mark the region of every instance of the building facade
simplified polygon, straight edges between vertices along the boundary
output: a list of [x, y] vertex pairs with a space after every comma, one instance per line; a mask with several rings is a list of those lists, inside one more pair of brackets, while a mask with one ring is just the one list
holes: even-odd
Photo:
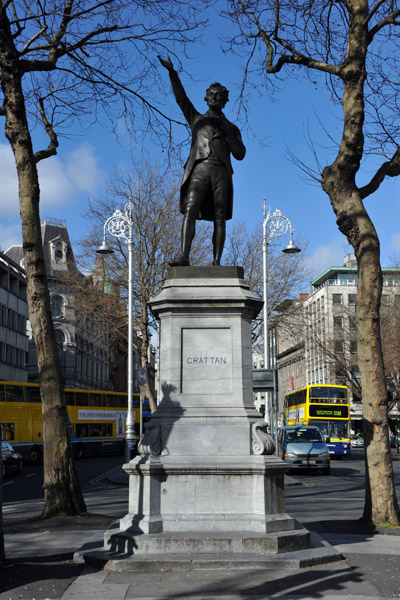
[[[278, 328], [278, 353], [277, 360], [279, 391], [279, 407], [282, 412], [284, 393], [309, 384], [348, 384], [352, 381], [359, 382], [356, 339], [355, 307], [358, 281], [356, 260], [352, 253], [345, 257], [343, 266], [329, 268], [311, 282], [309, 295], [302, 294], [290, 317], [293, 322], [291, 327], [287, 325]], [[382, 296], [382, 306], [400, 303], [400, 268], [382, 268], [384, 289]], [[362, 425], [362, 398], [351, 392], [350, 397], [350, 411], [353, 431], [360, 432]], [[389, 415], [392, 431], [396, 431], [400, 416], [399, 410], [396, 406]]]
[[[97, 324], [95, 319], [91, 319], [86, 315], [83, 319], [79, 314], [79, 302], [77, 302], [77, 289], [72, 282], [80, 281], [82, 285], [93, 285], [93, 278], [85, 276], [78, 272], [65, 221], [47, 219], [42, 222], [42, 239], [52, 314], [60, 356], [65, 376], [65, 387], [70, 388], [107, 390], [112, 388], [109, 373], [109, 346], [108, 333]], [[36, 350], [32, 337], [30, 335], [27, 366], [29, 382], [39, 382]], [[23, 246], [13, 246], [6, 253], [17, 263], [23, 266]]]
[[28, 311], [26, 293], [26, 279], [24, 270], [6, 254], [0, 251], [0, 380], [27, 382], [27, 367], [29, 342], [27, 334]]

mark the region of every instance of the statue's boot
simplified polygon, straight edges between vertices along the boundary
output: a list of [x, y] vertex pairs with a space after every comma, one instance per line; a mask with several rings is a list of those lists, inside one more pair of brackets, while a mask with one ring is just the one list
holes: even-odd
[[183, 220], [182, 230], [181, 237], [182, 250], [182, 254], [176, 257], [169, 265], [173, 267], [176, 266], [190, 266], [189, 256], [192, 242], [195, 234], [195, 220], [189, 216], [185, 216]]
[[213, 265], [215, 266], [219, 266], [221, 260], [225, 242], [226, 232], [226, 225], [225, 221], [214, 221], [213, 244], [213, 258], [214, 256]]

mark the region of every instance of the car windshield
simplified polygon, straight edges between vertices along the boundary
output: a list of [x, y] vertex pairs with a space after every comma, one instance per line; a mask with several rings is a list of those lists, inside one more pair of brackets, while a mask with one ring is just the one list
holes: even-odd
[[285, 442], [303, 442], [307, 443], [314, 442], [322, 442], [323, 438], [321, 433], [318, 429], [296, 428], [291, 429], [287, 429], [285, 432]]

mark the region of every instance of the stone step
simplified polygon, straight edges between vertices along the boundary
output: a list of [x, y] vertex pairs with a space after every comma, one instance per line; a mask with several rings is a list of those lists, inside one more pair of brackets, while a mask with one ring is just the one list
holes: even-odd
[[109, 571], [152, 571], [196, 569], [224, 569], [228, 568], [247, 569], [273, 569], [277, 568], [298, 569], [341, 561], [343, 557], [337, 550], [324, 541], [317, 534], [311, 533], [312, 543], [311, 548], [280, 554], [219, 554], [191, 554], [135, 555], [128, 556], [100, 549], [93, 549], [91, 543], [86, 544], [88, 549], [82, 548], [74, 555], [75, 562], [84, 562], [92, 567], [99, 568]]
[[199, 554], [278, 554], [307, 549], [310, 545], [310, 532], [303, 528], [290, 531], [275, 532], [269, 534], [246, 532], [180, 532], [174, 533], [170, 532], [139, 535], [127, 531], [113, 530], [105, 532], [104, 541], [104, 550], [128, 555]]

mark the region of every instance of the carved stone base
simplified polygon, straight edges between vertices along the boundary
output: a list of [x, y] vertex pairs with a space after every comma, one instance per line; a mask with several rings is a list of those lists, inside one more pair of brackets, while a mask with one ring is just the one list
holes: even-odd
[[129, 500], [129, 512], [120, 522], [120, 529], [137, 533], [226, 531], [243, 531], [265, 533], [292, 530], [295, 521], [285, 513], [284, 498], [284, 477], [287, 467], [279, 458], [273, 456], [223, 457], [158, 457], [148, 456], [136, 458], [123, 467], [130, 477]]

